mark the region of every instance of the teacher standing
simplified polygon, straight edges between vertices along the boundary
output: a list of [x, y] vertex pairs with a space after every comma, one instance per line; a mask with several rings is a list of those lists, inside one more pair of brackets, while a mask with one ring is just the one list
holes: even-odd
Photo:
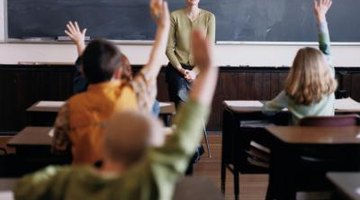
[[177, 10], [171, 13], [171, 28], [167, 47], [166, 54], [170, 62], [168, 65], [166, 73], [166, 77], [168, 84], [170, 100], [174, 102], [178, 106], [181, 102], [186, 101], [191, 82], [195, 80], [199, 72], [198, 68], [194, 64], [191, 47], [191, 34], [194, 29], [201, 29], [205, 31], [206, 37], [209, 40], [213, 43], [215, 43], [215, 16], [210, 12], [199, 8], [198, 5], [201, 0], [185, 0], [186, 6], [185, 8]]

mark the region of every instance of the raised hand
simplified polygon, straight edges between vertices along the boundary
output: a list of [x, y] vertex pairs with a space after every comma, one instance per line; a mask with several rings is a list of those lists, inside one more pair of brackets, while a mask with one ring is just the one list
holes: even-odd
[[78, 50], [78, 54], [81, 55], [85, 48], [85, 38], [87, 29], [80, 30], [80, 28], [77, 22], [72, 23], [74, 22], [69, 21], [67, 25], [66, 24], [67, 29], [65, 31], [66, 35], [68, 35], [72, 41], [76, 44]]
[[314, 0], [314, 11], [315, 17], [316, 17], [318, 22], [322, 22], [326, 21], [326, 14], [330, 8], [332, 4], [332, 0]]
[[217, 81], [218, 72], [218, 68], [213, 66], [212, 54], [213, 50], [213, 46], [205, 37], [204, 32], [199, 30], [194, 30], [192, 36], [192, 43], [193, 53], [195, 64], [199, 69], [200, 71], [199, 75], [193, 83], [191, 91], [189, 95], [189, 98], [198, 102], [204, 105], [209, 106], [212, 100], [214, 93]]
[[85, 37], [87, 29], [86, 28], [81, 31], [79, 26], [77, 22], [72, 23], [74, 22], [69, 21], [67, 25], [66, 24], [67, 30], [66, 29], [65, 32], [71, 39], [74, 43], [78, 44], [79, 43], [83, 43], [85, 41]]
[[212, 67], [213, 63], [212, 56], [213, 58], [212, 45], [207, 39], [206, 40], [205, 34], [203, 31], [199, 30], [194, 30], [192, 36], [192, 46], [194, 59], [196, 66], [200, 69], [200, 73], [204, 71], [204, 70], [208, 70], [208, 68]]
[[167, 2], [163, 0], [151, 0], [150, 3], [150, 8], [151, 14], [154, 19], [158, 27], [170, 26], [170, 16]]

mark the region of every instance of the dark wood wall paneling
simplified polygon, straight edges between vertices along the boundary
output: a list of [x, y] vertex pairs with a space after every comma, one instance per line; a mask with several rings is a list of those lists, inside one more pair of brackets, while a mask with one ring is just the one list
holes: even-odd
[[[50, 66], [41, 65], [35, 66], [9, 65], [0, 65], [0, 133], [11, 132], [17, 132], [27, 125], [26, 113], [26, 109], [35, 102], [41, 100], [65, 100], [72, 95], [74, 67], [54, 65]], [[208, 130], [220, 130], [222, 121], [222, 111], [223, 107], [222, 102], [225, 100], [268, 100], [276, 96], [282, 90], [284, 81], [288, 72], [288, 68], [261, 67], [221, 67], [220, 72], [219, 79], [213, 103], [211, 116], [208, 125]], [[358, 84], [360, 80], [360, 68], [337, 68], [337, 78], [339, 82], [339, 89], [344, 90], [355, 100], [360, 101], [360, 85]], [[160, 73], [158, 80], [158, 100], [163, 101], [168, 101], [167, 85], [165, 79], [165, 68], [163, 68]], [[134, 72], [139, 70], [141, 66], [134, 66]]]
[[26, 113], [26, 109], [38, 100], [65, 100], [72, 95], [73, 88], [72, 87], [72, 83], [74, 71], [74, 67], [68, 66], [48, 66], [44, 65], [38, 66], [14, 65], [0, 65], [0, 132], [5, 133], [9, 132], [12, 133], [20, 130], [27, 124]]

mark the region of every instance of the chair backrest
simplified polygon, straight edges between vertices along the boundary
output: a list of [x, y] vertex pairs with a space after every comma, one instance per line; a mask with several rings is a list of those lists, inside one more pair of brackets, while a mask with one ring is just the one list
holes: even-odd
[[335, 127], [344, 126], [355, 126], [359, 124], [360, 119], [359, 115], [355, 114], [347, 114], [345, 115], [325, 116], [311, 116], [302, 118], [299, 122], [300, 127], [301, 126], [331, 126]]

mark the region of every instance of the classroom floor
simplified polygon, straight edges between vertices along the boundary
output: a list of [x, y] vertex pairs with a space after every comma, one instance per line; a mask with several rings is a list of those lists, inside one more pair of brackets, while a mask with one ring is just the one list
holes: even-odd
[[[203, 155], [199, 163], [195, 167], [194, 171], [194, 175], [199, 176], [205, 176], [210, 178], [216, 185], [220, 189], [220, 179], [221, 157], [221, 142], [222, 138], [220, 133], [209, 133], [209, 139], [212, 156], [212, 158], [208, 158], [207, 152]], [[268, 183], [268, 175], [261, 175], [263, 174], [256, 175], [250, 174], [252, 175], [240, 175], [240, 199], [245, 200], [264, 200]], [[227, 170], [226, 189], [225, 200], [234, 200], [233, 177], [231, 173]]]

